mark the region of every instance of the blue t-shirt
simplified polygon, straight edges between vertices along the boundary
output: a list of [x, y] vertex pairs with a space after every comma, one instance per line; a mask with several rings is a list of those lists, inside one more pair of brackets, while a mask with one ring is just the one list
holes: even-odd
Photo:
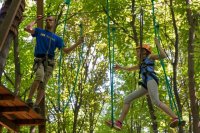
[[64, 43], [62, 38], [61, 38], [55, 34], [46, 30], [44, 30], [40, 28], [35, 28], [35, 33], [31, 35], [34, 37], [36, 37], [36, 44], [35, 49], [34, 56], [40, 55], [44, 55], [48, 54], [48, 56], [54, 57], [55, 55], [55, 49], [57, 48], [62, 49], [60, 48], [64, 47]]

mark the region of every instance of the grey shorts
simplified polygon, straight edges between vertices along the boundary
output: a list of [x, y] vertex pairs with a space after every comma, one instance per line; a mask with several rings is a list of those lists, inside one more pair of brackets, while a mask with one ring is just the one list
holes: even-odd
[[127, 96], [125, 98], [124, 102], [125, 104], [129, 104], [134, 100], [144, 95], [148, 94], [150, 96], [152, 103], [156, 105], [157, 106], [159, 106], [160, 102], [159, 97], [158, 87], [157, 83], [153, 78], [151, 81], [150, 79], [147, 83], [148, 90], [146, 89], [142, 86], [140, 86], [140, 88], [134, 91]]

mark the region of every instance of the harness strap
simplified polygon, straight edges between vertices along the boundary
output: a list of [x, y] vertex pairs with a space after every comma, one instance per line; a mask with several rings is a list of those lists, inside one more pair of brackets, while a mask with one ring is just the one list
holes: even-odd
[[34, 73], [36, 72], [39, 67], [40, 64], [42, 63], [44, 67], [44, 71], [46, 71], [47, 66], [54, 67], [54, 63], [53, 60], [49, 59], [45, 57], [41, 58], [35, 58], [34, 61], [32, 69], [31, 79], [32, 78]]
[[[140, 78], [141, 74], [140, 76], [141, 72], [142, 65], [146, 70], [148, 72], [146, 68], [148, 67], [146, 66], [154, 66], [155, 64], [154, 63], [150, 63], [148, 64], [143, 61], [140, 65], [139, 78], [140, 80], [141, 76]], [[156, 74], [155, 71], [154, 73]]]
[[147, 75], [151, 76], [156, 82], [159, 86], [159, 81], [157, 77], [154, 75], [157, 73], [153, 72], [148, 72], [144, 75], [145, 77], [144, 83], [143, 81], [139, 81], [138, 84], [143, 86], [144, 88], [148, 89], [147, 86]]
[[145, 69], [146, 72], [142, 73], [142, 76], [143, 74], [145, 78], [144, 81], [139, 81], [138, 84], [143, 86], [143, 87], [147, 89], [147, 76], [149, 76], [153, 78], [156, 82], [158, 85], [159, 83], [157, 76], [156, 78], [156, 74], [157, 73], [148, 71], [147, 67], [150, 66], [154, 66], [155, 65], [153, 61], [153, 63], [147, 63], [149, 64], [145, 63], [144, 59], [143, 61], [140, 65], [139, 78], [142, 78], [140, 77], [141, 75], [141, 70], [142, 68]]

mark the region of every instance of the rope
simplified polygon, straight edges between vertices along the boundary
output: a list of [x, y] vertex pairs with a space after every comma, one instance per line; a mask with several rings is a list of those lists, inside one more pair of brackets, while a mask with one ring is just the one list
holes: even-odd
[[115, 35], [116, 29], [114, 26], [112, 29], [112, 51], [110, 52], [111, 54], [110, 59], [111, 57], [110, 61], [111, 61], [110, 65], [111, 63], [111, 73], [110, 71], [111, 75], [111, 90], [112, 94], [111, 92], [112, 96], [111, 94], [112, 104], [112, 114], [113, 116], [112, 117], [114, 121], [114, 112], [113, 114], [114, 110], [114, 103], [113, 105], [114, 101], [114, 69], [113, 68], [115, 59], [114, 61], [114, 51], [115, 47], [114, 47], [116, 36]]
[[[109, 61], [110, 77], [110, 81], [111, 97], [111, 114], [112, 128], [114, 124], [114, 106], [113, 102], [114, 104], [113, 100], [114, 102], [114, 97], [113, 92], [114, 94], [113, 89], [113, 74], [114, 76], [113, 72], [113, 68], [114, 56], [114, 34], [113, 36], [113, 44], [112, 46], [113, 48], [111, 52], [111, 43], [110, 28], [110, 24], [109, 9], [109, 0], [106, 1], [107, 18], [107, 23], [108, 27], [107, 30], [108, 34], [108, 38], [109, 54]], [[111, 33], [115, 34], [114, 33], [115, 29], [111, 30], [114, 31]]]
[[[74, 81], [72, 92], [71, 90], [70, 95], [65, 105], [64, 106], [63, 110], [62, 111], [63, 113], [71, 101], [73, 95], [76, 87], [77, 85], [78, 77], [80, 70], [81, 65], [83, 61], [83, 51], [85, 43], [84, 45], [84, 42], [81, 46], [81, 52], [79, 52], [79, 61], [80, 59], [78, 66], [75, 79], [75, 83]], [[80, 35], [82, 38], [83, 34], [83, 28], [82, 24], [79, 25], [80, 29]]]
[[69, 5], [70, 4], [70, 0], [65, 0], [65, 4]]
[[[61, 73], [62, 59], [62, 50], [63, 52], [62, 48], [60, 51], [59, 64], [59, 70], [58, 74], [59, 72], [58, 77], [58, 101], [57, 99], [58, 106], [58, 110], [60, 110], [60, 102], [61, 88], [60, 90], [61, 86], [61, 80], [60, 82]], [[66, 14], [64, 20], [64, 26], [63, 35], [62, 36], [64, 42], [64, 36], [66, 31], [66, 27], [67, 17], [69, 12], [70, 0], [65, 0], [65, 4], [69, 5], [67, 7], [67, 9]]]
[[[160, 59], [160, 63], [163, 69], [165, 78], [165, 81], [168, 93], [170, 100], [169, 98], [170, 102], [170, 107], [174, 112], [174, 107], [176, 111], [178, 116], [179, 121], [179, 125], [181, 120], [182, 119], [177, 106], [175, 101], [174, 98], [171, 86], [170, 85], [169, 80], [167, 76], [164, 63], [162, 59]], [[154, 31], [155, 37], [157, 37], [160, 42], [159, 26], [156, 22], [155, 12], [154, 7], [154, 0], [152, 0], [152, 11], [153, 19]], [[157, 46], [158, 55], [160, 56], [160, 52]]]

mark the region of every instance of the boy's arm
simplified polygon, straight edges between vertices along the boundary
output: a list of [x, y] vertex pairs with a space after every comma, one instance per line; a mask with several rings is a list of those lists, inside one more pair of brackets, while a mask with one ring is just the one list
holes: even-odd
[[158, 39], [156, 37], [155, 39], [155, 43], [160, 53], [160, 56], [156, 54], [154, 55], [155, 54], [150, 54], [149, 58], [154, 59], [152, 60], [157, 60], [162, 59], [167, 57], [167, 56], [163, 49], [162, 49]]
[[67, 54], [68, 54], [72, 51], [78, 46], [83, 43], [84, 39], [82, 36], [75, 44], [70, 47], [66, 48], [65, 46], [63, 49], [63, 51]]
[[43, 18], [42, 15], [38, 15], [37, 19], [29, 23], [24, 29], [26, 31], [31, 34], [34, 34], [35, 33], [35, 29], [33, 27], [37, 22], [38, 21], [42, 19]]

